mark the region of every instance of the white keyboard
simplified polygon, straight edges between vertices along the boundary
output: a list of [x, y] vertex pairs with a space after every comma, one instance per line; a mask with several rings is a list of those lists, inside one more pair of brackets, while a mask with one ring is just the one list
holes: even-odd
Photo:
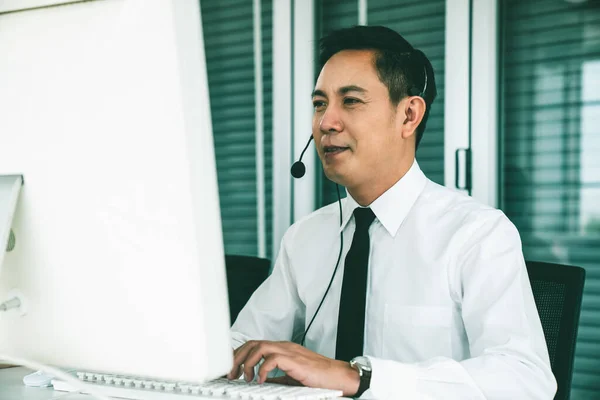
[[[177, 400], [218, 399], [263, 400], [316, 400], [341, 398], [342, 391], [290, 386], [269, 383], [259, 384], [254, 382], [248, 383], [242, 380], [217, 379], [203, 384], [164, 382], [131, 377], [81, 372], [77, 372], [77, 377], [86, 383], [92, 385], [94, 389], [107, 396], [135, 400]], [[61, 380], [52, 380], [54, 390], [72, 392], [79, 390]], [[87, 393], [84, 389], [81, 393]]]

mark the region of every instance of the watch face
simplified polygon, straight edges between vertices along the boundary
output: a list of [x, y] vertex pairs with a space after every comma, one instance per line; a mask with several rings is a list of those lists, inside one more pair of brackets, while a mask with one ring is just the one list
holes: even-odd
[[367, 371], [371, 371], [371, 366], [370, 362], [368, 358], [363, 356], [359, 356], [352, 359], [351, 364], [356, 365], [360, 368]]

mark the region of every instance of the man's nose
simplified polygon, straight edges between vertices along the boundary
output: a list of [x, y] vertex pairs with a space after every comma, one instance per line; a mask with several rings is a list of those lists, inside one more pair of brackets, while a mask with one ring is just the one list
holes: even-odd
[[330, 105], [325, 111], [322, 116], [319, 125], [320, 130], [325, 134], [328, 133], [334, 133], [339, 132], [343, 130], [343, 124], [341, 118], [340, 112], [337, 108]]

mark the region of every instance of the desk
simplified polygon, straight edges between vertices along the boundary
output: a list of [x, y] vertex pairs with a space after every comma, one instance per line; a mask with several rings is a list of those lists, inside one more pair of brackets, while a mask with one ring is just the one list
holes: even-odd
[[0, 369], [0, 400], [47, 400], [60, 398], [66, 400], [90, 400], [89, 396], [74, 393], [56, 392], [51, 388], [39, 388], [27, 387], [23, 384], [22, 380], [24, 376], [32, 372], [26, 368], [18, 367], [12, 368]]

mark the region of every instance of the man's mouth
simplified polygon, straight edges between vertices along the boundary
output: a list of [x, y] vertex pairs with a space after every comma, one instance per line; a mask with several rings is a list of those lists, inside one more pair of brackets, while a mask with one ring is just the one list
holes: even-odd
[[324, 152], [326, 156], [332, 156], [340, 153], [344, 151], [349, 149], [348, 147], [332, 146], [325, 146], [324, 148]]

